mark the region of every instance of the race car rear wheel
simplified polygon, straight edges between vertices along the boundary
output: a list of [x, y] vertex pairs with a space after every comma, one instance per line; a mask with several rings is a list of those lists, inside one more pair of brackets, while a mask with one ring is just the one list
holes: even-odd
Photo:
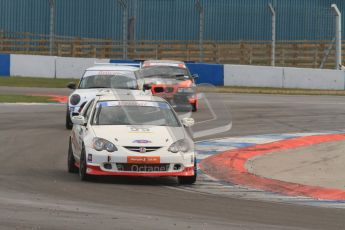
[[197, 169], [196, 158], [194, 161], [194, 175], [192, 176], [179, 176], [178, 179], [178, 183], [182, 185], [190, 185], [195, 183], [197, 178]]
[[71, 122], [70, 112], [68, 108], [67, 106], [66, 115], [66, 125], [65, 123], [66, 129], [70, 129], [68, 130], [72, 129], [73, 125], [72, 120]]
[[71, 139], [69, 139], [68, 156], [68, 163], [67, 161], [68, 171], [70, 173], [76, 173], [78, 172], [78, 168], [75, 165], [75, 160], [73, 154], [72, 146], [71, 143]]
[[85, 149], [83, 146], [80, 158], [79, 173], [80, 178], [82, 181], [86, 181], [90, 179], [90, 175], [88, 175], [86, 171], [87, 171], [87, 167], [86, 156]]

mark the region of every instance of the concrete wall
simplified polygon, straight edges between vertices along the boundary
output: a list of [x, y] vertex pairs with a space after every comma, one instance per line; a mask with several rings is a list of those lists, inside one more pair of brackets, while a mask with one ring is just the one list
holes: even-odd
[[94, 65], [96, 63], [94, 62], [101, 63], [109, 63], [109, 59], [105, 59], [85, 58], [81, 58], [61, 57], [57, 57], [56, 60], [56, 77], [59, 78], [80, 78], [86, 69]]
[[2, 77], [6, 77], [10, 76], [10, 55], [8, 54], [0, 54], [0, 76]]
[[109, 63], [109, 59], [83, 58], [60, 57], [50, 56], [28, 55], [10, 55], [10, 75], [13, 76], [32, 77], [55, 78], [80, 78], [84, 71], [89, 67], [93, 66], [95, 62], [102, 63]]
[[10, 76], [35, 77], [50, 78], [54, 78], [55, 74], [55, 57], [51, 56], [26, 55], [10, 55]]
[[311, 69], [291, 68], [284, 68], [283, 79], [284, 77], [284, 88], [293, 88], [316, 89], [325, 89], [344, 90], [344, 79], [345, 73], [344, 71], [332, 70]]
[[237, 65], [224, 65], [224, 86], [235, 86], [258, 87], [275, 87], [279, 88], [283, 87], [283, 68], [275, 67], [257, 66]]
[[287, 88], [319, 89], [343, 90], [345, 83], [344, 79], [345, 75], [345, 71], [334, 70], [314, 69], [300, 68], [278, 67], [247, 66], [244, 65], [224, 65], [224, 86], [264, 87]]
[[216, 86], [220, 86], [224, 85], [224, 65], [218, 64], [195, 63], [194, 63], [187, 63], [187, 66], [192, 74], [198, 74], [199, 78], [196, 79], [196, 83], [199, 84], [208, 83], [206, 84], [211, 84]]
[[[198, 73], [200, 77], [196, 83], [207, 83], [215, 85], [235, 86], [256, 87], [293, 88], [316, 89], [344, 90], [345, 82], [345, 71], [296, 68], [278, 67], [256, 66], [234, 65], [204, 64], [206, 63], [187, 63], [192, 73]], [[112, 62], [117, 63], [124, 62], [124, 60], [117, 60], [86, 58], [57, 57], [49, 56], [27, 55], [16, 55], [0, 54], [0, 76], [14, 76], [55, 78], [80, 78], [86, 68], [93, 66], [95, 62], [107, 63]]]

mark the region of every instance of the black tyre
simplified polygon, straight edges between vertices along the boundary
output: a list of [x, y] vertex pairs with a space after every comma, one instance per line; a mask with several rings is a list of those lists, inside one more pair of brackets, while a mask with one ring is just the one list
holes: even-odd
[[66, 129], [67, 129], [71, 130], [73, 126], [73, 124], [71, 120], [70, 113], [69, 109], [68, 108], [67, 106], [66, 115], [66, 125], [65, 123]]
[[194, 165], [194, 176], [179, 176], [178, 179], [178, 183], [182, 185], [190, 185], [195, 183], [197, 178], [197, 168], [196, 159], [193, 161], [195, 162]]
[[69, 139], [68, 155], [67, 160], [68, 172], [71, 173], [76, 173], [78, 172], [78, 168], [75, 165], [75, 159], [73, 155], [73, 152], [71, 143], [71, 139]]
[[196, 102], [192, 104], [192, 112], [194, 112], [198, 111], [198, 103], [196, 100]]
[[90, 175], [88, 175], [86, 171], [87, 171], [87, 167], [86, 156], [85, 149], [83, 146], [80, 158], [79, 173], [80, 179], [83, 181], [88, 181], [90, 179]]

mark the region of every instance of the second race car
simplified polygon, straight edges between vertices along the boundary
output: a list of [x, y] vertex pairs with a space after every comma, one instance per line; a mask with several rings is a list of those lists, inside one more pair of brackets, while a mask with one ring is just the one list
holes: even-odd
[[71, 119], [72, 115], [78, 115], [84, 105], [98, 93], [100, 89], [108, 88], [123, 89], [134, 89], [132, 90], [142, 89], [142, 84], [138, 78], [136, 71], [139, 70], [139, 67], [133, 66], [129, 66], [125, 64], [121, 65], [115, 64], [100, 64], [93, 67], [87, 69], [83, 75], [78, 85], [74, 83], [70, 83], [67, 87], [74, 90], [69, 97], [67, 104], [66, 117], [66, 128], [71, 129], [73, 125]]
[[142, 68], [139, 72], [140, 77], [144, 79], [145, 87], [150, 88], [153, 94], [162, 97], [168, 101], [177, 111], [181, 110], [194, 112], [198, 110], [198, 100], [197, 96], [195, 80], [198, 76], [196, 75], [191, 75], [190, 72], [184, 62], [167, 60], [148, 60], [143, 63]]

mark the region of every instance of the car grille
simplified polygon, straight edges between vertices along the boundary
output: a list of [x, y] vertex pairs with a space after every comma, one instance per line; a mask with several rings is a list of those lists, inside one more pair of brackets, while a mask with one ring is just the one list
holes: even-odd
[[164, 92], [164, 88], [162, 87], [155, 87], [154, 89], [154, 93], [163, 93]]
[[142, 153], [148, 152], [152, 152], [157, 150], [161, 148], [162, 147], [157, 147], [147, 146], [149, 147], [143, 146], [124, 146], [124, 148], [128, 149], [128, 150], [141, 153], [142, 152], [142, 148], [145, 148], [145, 151]]
[[154, 87], [153, 90], [154, 92], [152, 93], [173, 93], [174, 91], [174, 87]]
[[137, 172], [165, 172], [169, 170], [169, 168], [170, 164], [137, 164], [121, 163], [117, 163], [116, 166], [118, 170], [118, 171]]

